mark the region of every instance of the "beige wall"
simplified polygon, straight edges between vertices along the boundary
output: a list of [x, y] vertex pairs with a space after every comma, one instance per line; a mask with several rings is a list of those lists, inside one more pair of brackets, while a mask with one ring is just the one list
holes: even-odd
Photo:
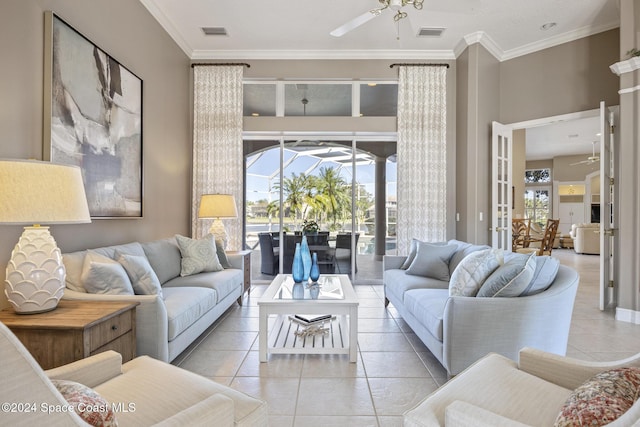
[[512, 214], [512, 218], [524, 218], [524, 210], [525, 206], [524, 201], [524, 193], [525, 189], [524, 176], [526, 169], [526, 131], [523, 129], [513, 131], [513, 140], [512, 175], [512, 182], [514, 189], [514, 199], [513, 203], [514, 207]]
[[573, 165], [571, 164], [585, 160], [586, 155], [579, 155], [577, 156], [558, 156], [553, 159], [553, 179], [556, 181], [584, 181], [587, 175], [588, 175], [599, 170], [599, 161], [590, 165], [582, 164]]
[[[457, 102], [458, 119], [456, 124], [458, 137], [457, 141], [458, 182], [456, 190], [463, 193], [457, 197], [460, 219], [456, 228], [456, 238], [480, 244], [490, 243], [491, 237], [489, 230], [491, 223], [491, 179], [490, 175], [491, 155], [491, 131], [492, 121], [499, 117], [500, 63], [481, 44], [473, 44], [462, 54], [458, 65], [460, 86], [458, 91]], [[464, 86], [466, 91], [460, 90]]]
[[[189, 110], [189, 60], [139, 1], [125, 0], [93, 1], [59, 0], [17, 1], [11, 0], [0, 2], [0, 55], [2, 62], [0, 69], [0, 158], [25, 158], [42, 159], [43, 69], [44, 10], [52, 10], [60, 17], [140, 77], [143, 81], [144, 219], [97, 220], [85, 225], [52, 225], [52, 233], [63, 252], [139, 240], [143, 241], [190, 232], [190, 172], [191, 152]], [[0, 225], [0, 280], [4, 281], [4, 266], [22, 231], [22, 227]], [[2, 292], [0, 307], [7, 304]]]
[[500, 66], [500, 122], [511, 123], [594, 109], [599, 107], [600, 101], [605, 101], [607, 105], [618, 105], [618, 78], [610, 71], [609, 66], [619, 60], [619, 29], [608, 31], [505, 61]]

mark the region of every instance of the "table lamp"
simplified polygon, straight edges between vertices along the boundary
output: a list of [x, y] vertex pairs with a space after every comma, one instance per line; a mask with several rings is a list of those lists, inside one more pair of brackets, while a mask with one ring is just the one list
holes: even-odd
[[19, 160], [0, 160], [0, 223], [9, 224], [34, 224], [26, 227], [14, 249], [6, 269], [5, 295], [17, 313], [22, 314], [40, 313], [55, 309], [64, 292], [66, 273], [61, 252], [49, 231], [49, 227], [39, 224], [58, 224], [87, 223], [91, 222], [81, 172], [78, 167], [55, 164], [50, 162]]
[[234, 196], [229, 194], [206, 194], [201, 196], [200, 205], [198, 213], [198, 219], [215, 218], [210, 228], [209, 232], [214, 235], [216, 240], [220, 239], [223, 243], [223, 248], [226, 248], [228, 236], [225, 227], [221, 220], [223, 218], [237, 218], [238, 215], [235, 202]]

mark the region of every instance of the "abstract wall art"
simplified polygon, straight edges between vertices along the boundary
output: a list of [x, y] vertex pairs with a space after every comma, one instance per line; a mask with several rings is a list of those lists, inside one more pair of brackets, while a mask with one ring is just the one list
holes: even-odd
[[43, 158], [52, 162], [79, 166], [82, 171], [91, 218], [142, 217], [143, 195], [142, 150], [142, 80], [52, 12], [46, 12], [45, 18], [44, 139]]

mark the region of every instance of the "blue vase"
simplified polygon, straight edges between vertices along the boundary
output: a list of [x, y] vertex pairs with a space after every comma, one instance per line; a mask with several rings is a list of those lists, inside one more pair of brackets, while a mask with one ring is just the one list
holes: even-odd
[[313, 282], [317, 282], [318, 278], [319, 278], [320, 274], [317, 257], [317, 253], [315, 251], [312, 256], [312, 263], [309, 277]]
[[309, 247], [307, 241], [307, 237], [303, 234], [301, 245], [300, 247], [303, 266], [303, 276], [302, 281], [307, 282], [309, 278], [311, 269], [312, 262]]
[[292, 270], [292, 276], [295, 283], [302, 283], [304, 275], [304, 270], [303, 259], [302, 257], [300, 243], [296, 243], [296, 246], [293, 259]]

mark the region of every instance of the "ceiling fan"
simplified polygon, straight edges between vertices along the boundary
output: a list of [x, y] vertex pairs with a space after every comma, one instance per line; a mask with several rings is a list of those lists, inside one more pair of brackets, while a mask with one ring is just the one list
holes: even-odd
[[595, 152], [595, 146], [598, 141], [593, 141], [592, 146], [593, 144], [592, 151], [592, 156], [587, 157], [587, 159], [585, 160], [570, 164], [571, 166], [583, 164], [589, 165], [594, 163], [599, 162], [600, 158]]
[[378, 16], [380, 16], [385, 9], [389, 9], [394, 12], [393, 18], [396, 22], [408, 16], [406, 12], [401, 9], [408, 5], [412, 5], [417, 10], [422, 10], [423, 6], [424, 0], [379, 0], [381, 7], [372, 9], [357, 17], [349, 21], [329, 33], [335, 37], [340, 37]]

